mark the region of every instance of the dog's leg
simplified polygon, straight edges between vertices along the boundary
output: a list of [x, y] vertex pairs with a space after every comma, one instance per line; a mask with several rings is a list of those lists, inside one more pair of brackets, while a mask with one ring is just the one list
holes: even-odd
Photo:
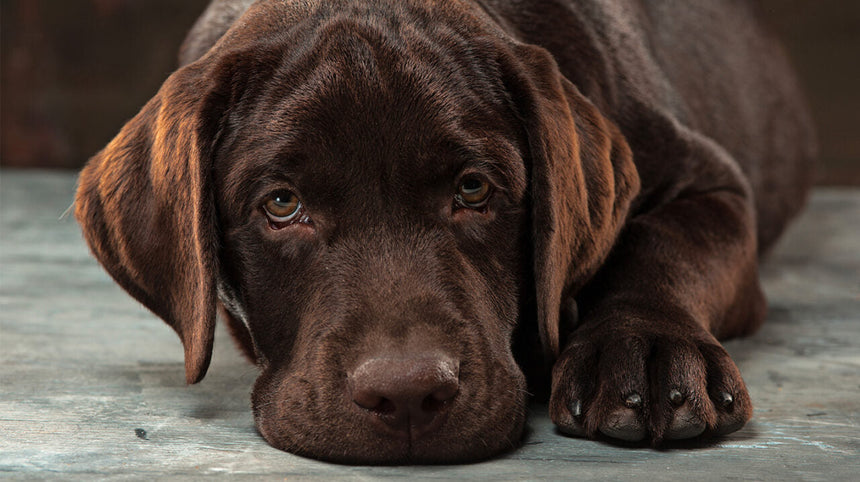
[[550, 414], [562, 432], [593, 437], [600, 433], [618, 439], [633, 441], [649, 439], [655, 444], [666, 439], [684, 439], [706, 434], [725, 434], [739, 429], [751, 417], [751, 402], [738, 369], [716, 339], [752, 331], [764, 319], [765, 303], [758, 281], [755, 224], [752, 197], [741, 173], [726, 152], [704, 137], [686, 131], [677, 140], [678, 159], [666, 159], [666, 165], [682, 166], [684, 178], [664, 201], [629, 220], [604, 267], [577, 297], [580, 304], [580, 323], [569, 336], [554, 367]]

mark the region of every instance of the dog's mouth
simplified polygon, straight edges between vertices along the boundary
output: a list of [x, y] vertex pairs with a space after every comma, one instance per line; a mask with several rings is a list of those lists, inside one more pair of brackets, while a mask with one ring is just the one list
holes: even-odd
[[264, 372], [255, 386], [253, 401], [256, 425], [262, 436], [274, 447], [299, 455], [338, 463], [386, 465], [395, 464], [430, 464], [470, 462], [488, 458], [519, 446], [525, 419], [525, 397], [524, 378], [514, 364], [513, 371], [493, 366], [493, 377], [477, 376], [449, 359], [419, 357], [409, 361], [387, 358], [375, 358], [363, 363], [347, 377], [348, 382], [314, 381], [309, 374], [285, 374]]

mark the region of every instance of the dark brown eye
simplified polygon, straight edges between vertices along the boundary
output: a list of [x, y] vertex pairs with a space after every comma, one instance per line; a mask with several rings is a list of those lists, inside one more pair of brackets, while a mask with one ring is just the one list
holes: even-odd
[[301, 202], [296, 195], [288, 191], [279, 191], [270, 196], [266, 201], [263, 207], [267, 215], [272, 222], [279, 223], [288, 223], [297, 219], [301, 213], [303, 207]]
[[489, 183], [479, 178], [471, 177], [467, 177], [462, 180], [458, 188], [458, 191], [456, 196], [458, 201], [465, 207], [473, 209], [480, 208], [484, 206], [489, 198], [491, 190]]

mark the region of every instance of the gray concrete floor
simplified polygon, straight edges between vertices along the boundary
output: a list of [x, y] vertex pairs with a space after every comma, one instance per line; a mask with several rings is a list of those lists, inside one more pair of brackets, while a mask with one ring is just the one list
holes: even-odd
[[753, 421], [739, 432], [712, 444], [660, 450], [620, 447], [561, 436], [554, 431], [543, 407], [533, 406], [530, 433], [523, 448], [489, 462], [459, 466], [401, 467], [355, 467], [326, 464], [271, 449], [254, 430], [248, 395], [257, 371], [241, 359], [224, 331], [217, 332], [214, 359], [207, 378], [200, 385], [185, 387], [181, 345], [171, 330], [119, 289], [90, 256], [73, 219], [57, 220], [72, 200], [75, 177], [64, 173], [28, 173], [7, 170], [0, 172], [0, 477], [19, 479], [130, 479], [226, 477], [232, 479], [367, 479], [405, 477], [416, 479], [665, 479], [860, 480], [860, 190], [818, 189], [802, 219], [794, 226], [763, 268], [763, 280], [772, 305], [768, 322], [756, 336], [727, 343], [748, 384], [756, 407]]

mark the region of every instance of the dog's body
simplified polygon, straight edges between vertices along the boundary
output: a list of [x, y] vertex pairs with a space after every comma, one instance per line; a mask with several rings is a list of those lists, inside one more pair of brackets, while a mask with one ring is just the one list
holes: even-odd
[[526, 385], [523, 369], [549, 375], [543, 361], [554, 361], [549, 414], [564, 433], [656, 442], [730, 433], [750, 418], [751, 404], [738, 370], [716, 340], [756, 330], [766, 311], [757, 276], [758, 256], [771, 245], [804, 201], [815, 142], [798, 90], [779, 46], [758, 27], [746, 2], [618, 1], [223, 1], [215, 0], [195, 26], [182, 49], [181, 64], [159, 93], [82, 172], [76, 212], [95, 255], [123, 287], [177, 330], [185, 346], [188, 382], [200, 381], [209, 363], [216, 303], [247, 355], [263, 369], [252, 395], [257, 427], [278, 448], [327, 459], [359, 462], [454, 461], [486, 457], [515, 445], [523, 431]]

